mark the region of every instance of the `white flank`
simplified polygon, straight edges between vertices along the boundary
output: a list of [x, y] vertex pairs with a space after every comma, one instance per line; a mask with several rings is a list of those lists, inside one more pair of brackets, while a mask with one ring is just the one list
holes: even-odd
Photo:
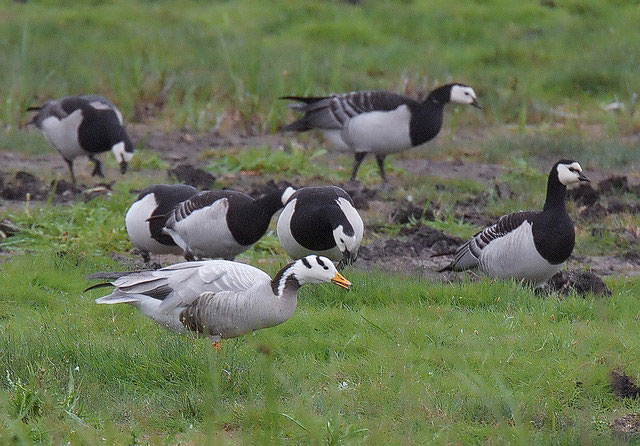
[[480, 252], [480, 269], [490, 276], [500, 278], [506, 278], [513, 277], [527, 279], [537, 286], [541, 285], [561, 269], [561, 265], [552, 265], [537, 252], [534, 242], [531, 223], [525, 221], [518, 228], [499, 238], [492, 241]]
[[344, 142], [342, 134], [342, 130], [322, 130], [322, 134], [337, 151], [344, 152], [349, 152], [353, 150]]
[[342, 131], [342, 138], [355, 152], [389, 153], [402, 151], [412, 147], [409, 130], [409, 126], [411, 115], [409, 108], [405, 105], [401, 105], [396, 110], [385, 112], [379, 111], [364, 113], [356, 116], [348, 121]]
[[193, 212], [184, 219], [172, 224], [170, 228], [165, 228], [165, 232], [171, 235], [178, 245], [195, 256], [205, 258], [233, 258], [250, 247], [238, 244], [235, 240], [227, 225], [226, 216], [229, 204], [227, 198], [222, 198], [208, 206]]
[[127, 212], [125, 219], [126, 228], [131, 242], [135, 247], [142, 251], [158, 254], [181, 254], [182, 250], [177, 246], [169, 246], [161, 244], [151, 237], [148, 219], [157, 207], [157, 203], [155, 198], [155, 194], [151, 193], [145, 196], [141, 199], [133, 203]]
[[88, 154], [81, 147], [78, 140], [78, 129], [83, 119], [82, 111], [78, 109], [61, 120], [53, 116], [47, 117], [42, 123], [42, 131], [49, 144], [53, 146], [65, 159], [72, 160], [77, 157]]

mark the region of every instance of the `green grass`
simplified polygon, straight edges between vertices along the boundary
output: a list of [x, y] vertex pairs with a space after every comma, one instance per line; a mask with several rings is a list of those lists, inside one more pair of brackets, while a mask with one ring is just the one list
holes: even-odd
[[244, 128], [253, 131], [273, 131], [290, 116], [277, 97], [286, 94], [317, 94], [371, 88], [383, 88], [414, 93], [454, 79], [474, 85], [487, 109], [484, 114], [466, 112], [460, 122], [536, 124], [566, 120], [565, 115], [578, 114], [596, 123], [639, 123], [626, 112], [614, 118], [599, 107], [618, 98], [630, 108], [632, 95], [640, 90], [640, 79], [633, 61], [639, 59], [639, 36], [630, 31], [640, 17], [635, 1], [619, 1], [614, 4], [560, 0], [551, 8], [537, 1], [515, 2], [500, 0], [481, 2], [394, 2], [374, 0], [357, 7], [338, 1], [264, 2], [248, 0], [229, 2], [165, 1], [141, 2], [122, 0], [113, 3], [97, 2], [81, 5], [74, 2], [29, 1], [25, 4], [8, 3], [0, 17], [0, 50], [7, 60], [0, 69], [0, 87], [4, 93], [0, 119], [11, 132], [24, 120], [24, 108], [46, 98], [86, 92], [102, 93], [115, 101], [131, 120], [135, 104], [153, 103], [162, 91], [166, 102], [158, 117], [170, 128], [190, 127], [202, 130], [213, 128], [224, 111], [239, 110]]
[[57, 444], [71, 440], [83, 445], [102, 437], [112, 438], [115, 444], [129, 444], [133, 434], [144, 442], [204, 441], [207, 436], [243, 444], [315, 443], [320, 444], [367, 444], [394, 443], [479, 444], [485, 441], [519, 443], [573, 442], [570, 438], [601, 444], [615, 444], [606, 424], [617, 414], [640, 409], [637, 402], [620, 402], [608, 388], [607, 373], [613, 366], [638, 371], [637, 311], [638, 280], [611, 280], [612, 298], [540, 297], [512, 282], [481, 281], [444, 286], [417, 279], [409, 281], [379, 273], [344, 272], [356, 284], [349, 294], [330, 286], [303, 287], [297, 313], [282, 326], [224, 342], [221, 354], [214, 354], [207, 340], [167, 333], [129, 306], [101, 307], [92, 303], [98, 292], [82, 294], [84, 274], [115, 265], [99, 256], [43, 254], [39, 257], [21, 256], [3, 265], [0, 367], [3, 372], [0, 436]]
[[[617, 400], [608, 388], [607, 371], [619, 366], [638, 379], [637, 339], [640, 279], [608, 278], [613, 297], [540, 296], [514, 282], [486, 280], [445, 284], [349, 269], [344, 273], [355, 285], [350, 293], [331, 286], [307, 286], [301, 290], [298, 312], [283, 325], [224, 342], [221, 354], [215, 354], [207, 340], [168, 333], [129, 306], [103, 307], [92, 302], [101, 293], [81, 291], [91, 283], [82, 278], [97, 270], [123, 268], [108, 256], [111, 252], [126, 253], [130, 248], [121, 217], [134, 196], [128, 189], [144, 186], [140, 180], [119, 182], [111, 196], [65, 206], [31, 203], [9, 215], [22, 231], [0, 243], [0, 249], [16, 253], [0, 267], [0, 442], [7, 444], [94, 444], [104, 438], [113, 444], [284, 444], [391, 444], [574, 443], [615, 444], [607, 422], [625, 413], [640, 410], [639, 402]], [[528, 203], [541, 195], [545, 174], [517, 161], [501, 176]], [[635, 217], [621, 216], [605, 223], [612, 236], [601, 238], [579, 234], [578, 253], [606, 253], [629, 249], [614, 229], [636, 224]], [[435, 179], [424, 182], [420, 195], [438, 194], [439, 204], [445, 205], [458, 197], [467, 200], [483, 190], [476, 182]], [[273, 273], [287, 260], [274, 234], [270, 233], [240, 258]], [[455, 220], [444, 210], [440, 220], [428, 223], [464, 238], [477, 229]], [[487, 209], [498, 209], [498, 200], [490, 195]]]

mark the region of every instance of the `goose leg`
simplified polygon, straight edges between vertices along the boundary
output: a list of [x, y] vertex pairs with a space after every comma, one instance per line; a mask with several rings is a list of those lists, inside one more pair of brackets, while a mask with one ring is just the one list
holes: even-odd
[[95, 165], [92, 173], [92, 177], [97, 175], [103, 178], [104, 178], [104, 174], [102, 169], [102, 165], [100, 161], [101, 160], [96, 159], [92, 156], [89, 156], [89, 158]]
[[362, 162], [366, 156], [368, 152], [356, 152], [354, 155], [354, 161], [353, 168], [351, 176], [351, 181], [356, 181], [356, 179], [357, 173]]
[[141, 255], [145, 264], [149, 264], [150, 262], [150, 255], [148, 251], [141, 251]]
[[76, 180], [73, 169], [73, 160], [69, 160], [65, 158], [64, 158], [66, 163], [67, 163], [70, 173], [72, 181], [72, 183], [75, 187], [76, 183]]
[[384, 167], [384, 162], [386, 155], [387, 154], [377, 154], [376, 157], [377, 164], [379, 169], [380, 175], [383, 181], [383, 183], [387, 183], [387, 179]]

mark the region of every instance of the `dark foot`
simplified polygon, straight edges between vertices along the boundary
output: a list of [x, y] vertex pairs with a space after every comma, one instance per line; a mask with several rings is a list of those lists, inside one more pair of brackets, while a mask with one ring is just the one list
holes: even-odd
[[354, 155], [354, 162], [351, 176], [350, 181], [356, 181], [356, 179], [357, 173], [362, 162], [366, 156], [368, 152], [356, 152]]
[[94, 168], [92, 172], [92, 176], [99, 176], [103, 178], [104, 178], [104, 174], [102, 169], [102, 165], [100, 161], [92, 157], [90, 157], [90, 161], [94, 162]]

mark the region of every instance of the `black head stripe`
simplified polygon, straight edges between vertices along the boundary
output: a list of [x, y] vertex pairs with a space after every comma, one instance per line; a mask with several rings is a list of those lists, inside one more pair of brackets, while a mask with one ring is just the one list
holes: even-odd
[[308, 260], [304, 257], [302, 258], [301, 259], [301, 260], [304, 265], [305, 266], [309, 269], [313, 268], [312, 267]]
[[319, 256], [316, 256], [316, 260], [318, 264], [324, 268], [326, 270], [328, 270], [329, 269], [322, 260]]

